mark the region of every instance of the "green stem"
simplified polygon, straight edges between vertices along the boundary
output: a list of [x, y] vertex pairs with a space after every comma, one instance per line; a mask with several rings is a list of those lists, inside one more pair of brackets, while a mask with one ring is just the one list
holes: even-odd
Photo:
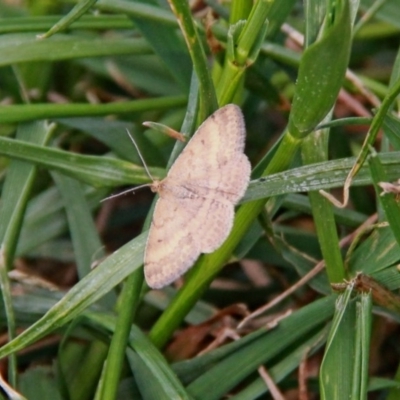
[[[308, 194], [312, 210], [313, 217], [317, 233], [318, 240], [321, 248], [322, 255], [326, 265], [326, 269], [330, 282], [334, 283], [343, 281], [346, 276], [339, 244], [335, 218], [332, 205], [329, 201], [316, 191], [311, 191]], [[328, 157], [328, 140], [329, 130], [316, 131], [309, 135], [305, 140], [302, 147], [302, 157], [305, 165], [326, 161]]]
[[192, 61], [194, 70], [196, 73], [199, 81], [200, 103], [200, 112], [199, 116], [200, 120], [204, 120], [209, 115], [218, 108], [217, 104], [217, 100], [213, 83], [208, 68], [206, 55], [193, 20], [189, 7], [189, 3], [185, 0], [169, 0], [170, 6], [177, 19], [188, 48]]
[[141, 289], [143, 282], [143, 273], [141, 269], [131, 274], [125, 282], [123, 290], [119, 299], [119, 312], [111, 342], [103, 376], [104, 378], [103, 385], [100, 392], [100, 399], [115, 399], [116, 397], [125, 355], [126, 347], [135, 314], [140, 298]]

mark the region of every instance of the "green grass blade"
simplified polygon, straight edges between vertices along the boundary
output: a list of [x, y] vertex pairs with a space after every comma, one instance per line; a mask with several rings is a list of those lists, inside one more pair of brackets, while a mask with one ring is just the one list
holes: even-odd
[[[9, 170], [2, 194], [2, 206], [0, 211], [1, 215], [0, 234], [2, 244], [4, 261], [9, 268], [12, 264], [14, 254], [26, 207], [37, 172], [36, 167], [31, 164], [17, 160], [13, 160], [9, 166]], [[25, 145], [34, 144], [37, 149], [44, 149], [44, 145], [48, 142], [55, 127], [42, 122], [37, 122], [22, 126], [19, 130], [17, 137], [21, 143]]]
[[376, 192], [380, 194], [378, 198], [383, 209], [387, 220], [392, 230], [398, 244], [400, 245], [400, 207], [396, 193], [387, 193], [380, 187], [379, 183], [387, 183], [390, 181], [384, 171], [382, 164], [377, 156], [377, 153], [372, 149], [372, 153], [369, 159], [369, 163], [371, 174], [372, 180], [373, 180]]
[[[326, 327], [319, 331], [313, 336], [311, 336], [309, 340], [303, 342], [278, 363], [268, 369], [268, 373], [275, 383], [279, 383], [296, 369], [304, 359], [305, 355], [310, 355], [324, 344], [327, 336], [327, 330]], [[257, 398], [270, 392], [270, 391], [265, 382], [260, 376], [245, 388], [231, 398], [233, 400], [248, 400]]]
[[5, 123], [9, 123], [27, 121], [37, 119], [44, 119], [68, 117], [91, 116], [105, 116], [111, 114], [128, 114], [138, 112], [142, 112], [147, 110], [168, 109], [186, 104], [186, 97], [182, 96], [172, 96], [153, 99], [145, 99], [126, 102], [122, 102], [102, 104], [81, 104], [77, 103], [71, 104], [30, 104], [6, 106], [0, 108], [0, 122]]
[[337, 400], [345, 398], [350, 398], [353, 391], [352, 381], [348, 378], [353, 376], [355, 363], [354, 355], [355, 353], [355, 323], [356, 315], [355, 302], [351, 300], [351, 296], [353, 288], [350, 284], [345, 292], [337, 298], [335, 315], [333, 319], [332, 325], [325, 351], [324, 358], [322, 362], [319, 376], [320, 384], [321, 399]]
[[9, 354], [23, 348], [71, 320], [79, 315], [88, 307], [106, 294], [124, 279], [142, 265], [143, 261], [143, 252], [145, 241], [147, 234], [142, 234], [115, 252], [101, 263], [78, 283], [54, 306], [40, 319], [21, 334], [0, 349], [0, 357], [4, 357]]
[[343, 82], [349, 58], [351, 43], [351, 23], [349, 6], [347, 0], [336, 1], [336, 9], [332, 11], [335, 16], [333, 24], [326, 29], [322, 37], [304, 51], [301, 61], [289, 121], [289, 131], [297, 137], [304, 137], [308, 132], [316, 127], [328, 113], [333, 106]]
[[168, 10], [152, 4], [139, 2], [134, 2], [122, 0], [98, 0], [96, 4], [96, 8], [109, 12], [128, 14], [136, 19], [140, 19], [143, 21], [151, 21], [160, 25], [162, 25], [177, 28], [178, 26], [177, 21], [173, 14]]
[[[10, 163], [7, 176], [2, 193], [2, 206], [0, 212], [0, 228], [1, 248], [0, 267], [2, 294], [7, 317], [8, 334], [11, 339], [15, 337], [16, 333], [16, 328], [13, 308], [12, 304], [9, 280], [7, 272], [12, 269], [15, 253], [29, 197], [31, 193], [37, 174], [37, 168], [31, 165], [21, 161], [14, 160]], [[43, 122], [21, 125], [16, 137], [25, 142], [35, 143], [39, 146], [44, 146], [49, 140], [54, 128]], [[10, 357], [9, 372], [9, 377], [11, 382], [15, 385], [16, 381], [16, 361], [15, 356]]]
[[[0, 27], [0, 33], [9, 33], [36, 32], [49, 30], [54, 25], [63, 17], [61, 16], [55, 16], [32, 16], [13, 18], [1, 18]], [[86, 15], [73, 23], [69, 26], [69, 30], [90, 29], [129, 29], [133, 28], [132, 22], [124, 15]]]
[[[176, 27], [169, 26], [140, 17], [131, 16], [136, 26], [152, 47], [154, 51], [164, 62], [171, 75], [186, 93], [189, 88], [191, 73], [192, 68], [187, 50], [177, 34]], [[150, 3], [158, 4], [152, 0], [145, 1], [141, 0], [136, 3], [141, 3], [146, 6]], [[160, 41], [160, 36], [162, 36], [164, 40]]]
[[128, 339], [140, 300], [140, 296], [143, 283], [143, 270], [135, 270], [124, 283], [122, 292], [119, 298], [118, 317], [103, 370], [103, 378], [98, 388], [98, 393], [100, 398], [108, 399], [116, 397], [123, 367]]
[[97, 39], [59, 34], [46, 40], [38, 40], [33, 33], [21, 34], [13, 34], [3, 35], [0, 45], [0, 51], [2, 55], [0, 66], [5, 66], [17, 63], [40, 61], [52, 61], [74, 59], [85, 57], [116, 56], [114, 55], [151, 54], [151, 49], [145, 39], [128, 39], [124, 38], [112, 39], [97, 38]]
[[[134, 374], [147, 374], [147, 378], [145, 381], [145, 386], [149, 386], [149, 380], [155, 383], [153, 384], [162, 390], [158, 395], [163, 399], [190, 399], [182, 385], [164, 358], [139, 328], [132, 324], [129, 337], [129, 345], [135, 352], [140, 359], [139, 362], [129, 349], [127, 354], [129, 362], [134, 369]], [[115, 330], [116, 319], [115, 318], [97, 313], [88, 312], [84, 315], [91, 323], [99, 325], [111, 332]], [[141, 376], [138, 383], [140, 388], [140, 383], [144, 382]], [[151, 394], [154, 393], [150, 389], [146, 392]], [[149, 397], [150, 399], [155, 397]]]
[[[344, 183], [347, 176], [356, 159], [352, 158], [339, 159], [318, 163], [296, 168], [286, 171], [267, 176], [251, 181], [247, 191], [241, 202], [244, 203], [254, 200], [283, 194], [318, 190], [323, 189], [341, 187]], [[394, 180], [400, 176], [400, 169], [399, 152], [391, 152], [389, 153], [380, 153], [378, 156], [383, 165], [388, 181]], [[352, 182], [352, 186], [364, 186], [372, 183], [368, 167], [362, 167], [360, 171]]]
[[44, 34], [40, 35], [40, 39], [44, 39], [48, 38], [56, 33], [67, 29], [73, 22], [77, 20], [83, 15], [95, 4], [97, 0], [80, 0], [73, 8], [69, 13], [60, 20], [49, 30]]
[[[342, 258], [333, 207], [331, 203], [319, 193], [314, 190], [308, 193], [312, 209], [313, 217], [322, 254], [325, 261], [327, 274], [331, 282], [342, 282], [346, 275]], [[302, 157], [305, 164], [311, 164], [324, 161], [328, 159], [328, 146], [329, 130], [315, 131], [305, 139], [302, 148]]]
[[257, 370], [258, 366], [267, 362], [279, 353], [301, 338], [303, 334], [312, 330], [332, 316], [334, 297], [330, 296], [315, 302], [294, 313], [280, 322], [277, 327], [267, 332], [258, 339], [229, 356], [217, 364], [188, 386], [188, 390], [195, 398], [220, 399], [222, 395], [237, 385], [251, 373]]
[[362, 148], [357, 157], [357, 159], [351, 171], [351, 177], [355, 176], [358, 173], [367, 157], [369, 152], [369, 147], [373, 145], [375, 141], [381, 127], [385, 120], [386, 116], [400, 92], [400, 79], [398, 79], [389, 90], [383, 101], [381, 105], [377, 111], [374, 117], [367, 135], [363, 143]]
[[206, 54], [203, 45], [201, 41], [190, 10], [188, 1], [183, 0], [170, 0], [170, 6], [177, 19], [190, 54], [195, 74], [196, 73], [199, 84], [200, 105], [199, 118], [202, 121], [206, 119], [211, 113], [217, 109], [217, 100], [213, 83], [207, 65]]
[[90, 209], [87, 203], [80, 183], [70, 178], [61, 175], [53, 172], [52, 176], [62, 196], [74, 247], [74, 251], [76, 255], [78, 274], [81, 279], [91, 271], [91, 266], [94, 260], [102, 258], [105, 256], [103, 247], [99, 237], [93, 220], [90, 216]]
[[367, 394], [369, 379], [369, 357], [371, 341], [372, 313], [372, 298], [371, 293], [361, 293], [357, 307], [357, 335], [356, 333], [359, 351], [359, 374], [357, 374], [358, 380], [353, 383], [353, 388], [357, 384], [359, 387], [359, 398], [353, 395], [353, 399], [367, 399]]
[[[143, 168], [122, 160], [108, 157], [89, 156], [74, 154], [69, 152], [51, 148], [44, 148], [17, 140], [0, 137], [0, 154], [41, 165], [53, 170], [61, 172], [80, 181], [85, 182], [94, 186], [113, 186], [137, 183], [148, 183], [149, 179]], [[163, 174], [161, 170], [157, 168], [150, 171], [154, 177], [161, 177]]]
[[[54, 252], [50, 243], [61, 235], [67, 232], [67, 223], [63, 209], [64, 207], [58, 191], [53, 186], [51, 188], [34, 197], [29, 203], [25, 214], [24, 223], [21, 232], [16, 254], [19, 256], [26, 255], [31, 255], [37, 252], [42, 253], [46, 253], [48, 248], [49, 254], [56, 254], [62, 260], [72, 261], [68, 256], [68, 250]], [[101, 200], [105, 198], [109, 192], [107, 189], [95, 189], [87, 186], [84, 192], [91, 210], [97, 208]]]

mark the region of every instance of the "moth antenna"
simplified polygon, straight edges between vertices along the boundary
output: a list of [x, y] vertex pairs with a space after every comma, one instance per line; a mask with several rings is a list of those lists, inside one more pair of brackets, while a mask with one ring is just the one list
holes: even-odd
[[130, 192], [133, 192], [144, 187], [148, 187], [152, 185], [149, 182], [148, 184], [144, 184], [130, 189], [128, 189], [124, 191], [107, 197], [99, 201], [102, 202], [103, 202], [110, 199], [123, 195]]
[[136, 149], [136, 150], [143, 165], [147, 174], [152, 181], [154, 182], [155, 180], [151, 174], [141, 153], [138, 146], [130, 133], [128, 129], [126, 129], [128, 135]]
[[[132, 142], [137, 152], [146, 172], [149, 178], [154, 182], [155, 180], [151, 174], [146, 164], [137, 144], [136, 143], [134, 139], [130, 133], [128, 129], [126, 129], [128, 136]], [[144, 184], [124, 191], [107, 197], [99, 201], [101, 202], [120, 196], [130, 192], [133, 192], [144, 187], [149, 187], [153, 184], [149, 183], [148, 184]]]

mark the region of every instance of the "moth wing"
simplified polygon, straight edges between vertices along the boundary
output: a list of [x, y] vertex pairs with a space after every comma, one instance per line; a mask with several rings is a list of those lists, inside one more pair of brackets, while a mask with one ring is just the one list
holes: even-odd
[[197, 226], [200, 222], [196, 215], [201, 207], [203, 202], [190, 199], [175, 199], [171, 197], [159, 199], [156, 204], [145, 250], [144, 267], [145, 278], [149, 286], [153, 288], [159, 288], [167, 285], [175, 280], [191, 267], [201, 253], [199, 243], [196, 239], [195, 233]]
[[246, 132], [242, 112], [238, 106], [230, 104], [218, 110], [204, 121], [170, 169], [168, 177], [170, 183], [176, 185], [187, 185], [194, 187], [213, 189], [227, 194], [227, 197], [231, 198], [234, 204], [242, 197], [248, 185], [250, 176], [251, 166], [244, 152], [245, 138]]

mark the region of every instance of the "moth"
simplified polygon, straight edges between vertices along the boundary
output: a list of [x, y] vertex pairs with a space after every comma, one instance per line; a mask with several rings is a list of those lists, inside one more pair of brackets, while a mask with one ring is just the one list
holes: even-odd
[[244, 153], [246, 131], [242, 112], [238, 106], [230, 104], [219, 109], [203, 122], [174, 163], [163, 180], [153, 182], [150, 186], [152, 191], [158, 193], [159, 197], [156, 203], [146, 245], [144, 260], [144, 272], [147, 283], [151, 288], [161, 288], [171, 283], [187, 271], [194, 263], [201, 253], [211, 253], [220, 247], [228, 236], [232, 228], [234, 216], [234, 207], [243, 196], [249, 183], [251, 168], [250, 162]]

